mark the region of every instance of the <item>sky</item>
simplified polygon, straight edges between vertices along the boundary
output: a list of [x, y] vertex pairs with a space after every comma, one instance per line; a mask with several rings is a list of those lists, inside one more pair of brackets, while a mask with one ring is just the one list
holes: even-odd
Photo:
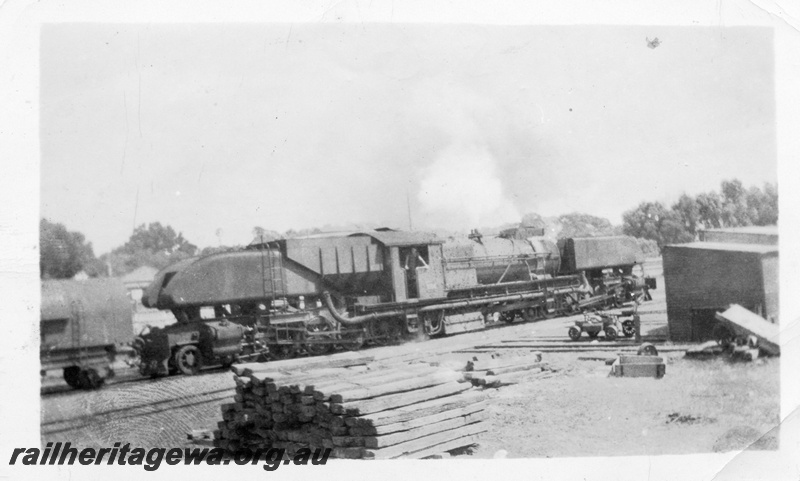
[[[409, 228], [409, 210], [413, 228], [462, 230], [517, 221], [531, 211], [548, 217], [578, 211], [620, 222], [622, 213], [645, 201], [673, 202], [681, 195], [718, 190], [721, 180], [738, 178], [748, 186], [777, 181], [773, 31], [764, 27], [532, 26], [432, 24], [225, 24], [63, 24], [42, 26], [40, 57], [41, 216], [84, 233], [98, 255], [124, 243], [136, 225], [155, 221], [170, 225], [198, 246], [247, 244], [255, 225], [277, 231], [354, 223]], [[658, 37], [660, 45], [649, 49], [647, 40]]]

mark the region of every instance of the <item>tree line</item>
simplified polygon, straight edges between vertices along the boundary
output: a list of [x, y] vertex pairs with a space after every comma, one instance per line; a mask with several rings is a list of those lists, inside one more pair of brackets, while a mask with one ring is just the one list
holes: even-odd
[[710, 192], [692, 196], [684, 194], [668, 209], [662, 202], [642, 202], [634, 209], [624, 212], [622, 231], [625, 235], [654, 240], [660, 249], [665, 245], [695, 241], [700, 230], [712, 228], [777, 225], [778, 217], [778, 196], [777, 185], [766, 183], [763, 190], [755, 186], [746, 189], [740, 180], [722, 181], [720, 192]]

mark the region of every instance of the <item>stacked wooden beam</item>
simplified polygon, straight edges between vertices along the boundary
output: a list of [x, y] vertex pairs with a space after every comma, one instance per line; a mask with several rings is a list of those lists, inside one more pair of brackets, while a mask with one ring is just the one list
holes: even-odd
[[235, 402], [222, 405], [222, 419], [215, 434], [215, 445], [231, 450], [283, 448], [289, 456], [301, 448], [319, 449], [330, 448], [332, 457], [357, 459], [420, 458], [439, 454], [476, 443], [478, 434], [487, 431], [487, 413], [483, 394], [462, 379], [461, 373], [420, 363], [389, 367], [371, 365], [370, 368], [336, 367], [277, 369], [280, 363], [234, 365], [236, 389]]
[[526, 379], [538, 378], [551, 376], [554, 372], [547, 363], [542, 362], [542, 352], [533, 352], [528, 354], [518, 355], [495, 353], [488, 353], [482, 356], [473, 356], [465, 365], [463, 375], [464, 379], [469, 380], [475, 386], [493, 387], [508, 384], [514, 384]]

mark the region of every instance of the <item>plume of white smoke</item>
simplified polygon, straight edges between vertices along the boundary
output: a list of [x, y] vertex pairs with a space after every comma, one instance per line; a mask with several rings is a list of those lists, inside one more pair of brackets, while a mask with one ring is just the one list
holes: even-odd
[[463, 140], [454, 142], [438, 154], [432, 163], [424, 169], [418, 197], [425, 224], [430, 227], [446, 228], [452, 230], [462, 230], [482, 226], [496, 226], [504, 223], [520, 221], [520, 214], [506, 192], [498, 174], [498, 163], [485, 146]]

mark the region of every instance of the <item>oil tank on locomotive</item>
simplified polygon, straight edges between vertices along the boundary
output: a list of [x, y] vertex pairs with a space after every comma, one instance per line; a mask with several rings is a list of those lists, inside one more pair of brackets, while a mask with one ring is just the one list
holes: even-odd
[[124, 286], [118, 279], [90, 279], [86, 280], [42, 280], [41, 287], [40, 329], [41, 333], [40, 354], [42, 374], [49, 370], [62, 369], [65, 382], [71, 387], [89, 389], [99, 387], [105, 379], [113, 376], [112, 362], [133, 339], [133, 306]]

